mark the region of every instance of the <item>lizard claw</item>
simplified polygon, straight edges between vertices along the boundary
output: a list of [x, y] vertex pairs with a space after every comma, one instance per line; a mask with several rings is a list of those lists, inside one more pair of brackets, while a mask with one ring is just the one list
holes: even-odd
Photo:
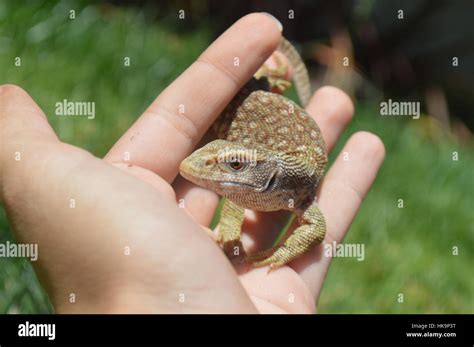
[[279, 264], [273, 263], [275, 264], [270, 264], [269, 269], [268, 267], [267, 274], [268, 274], [273, 271], [277, 269], [283, 265], [284, 264]]
[[254, 262], [253, 265], [254, 268], [263, 267], [269, 265], [269, 267], [267, 273], [267, 274], [279, 268], [284, 265], [285, 265], [285, 262], [281, 260], [279, 260], [275, 259], [273, 256], [259, 262]]

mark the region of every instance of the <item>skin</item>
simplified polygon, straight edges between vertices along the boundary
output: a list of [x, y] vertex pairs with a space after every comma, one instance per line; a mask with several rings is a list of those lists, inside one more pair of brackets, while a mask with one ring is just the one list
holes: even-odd
[[[233, 96], [271, 54], [278, 44], [280, 32], [272, 19], [262, 14], [251, 14], [239, 20], [219, 38], [179, 77], [160, 95], [102, 160], [83, 150], [61, 142], [49, 125], [45, 115], [29, 95], [19, 87], [8, 85], [0, 86], [0, 198], [19, 242], [39, 243], [39, 258], [34, 266], [57, 312], [159, 312], [310, 313], [314, 311], [331, 259], [323, 256], [320, 245], [293, 262], [268, 274], [265, 267], [238, 274], [214, 241], [214, 234], [207, 228], [218, 202], [217, 195], [177, 177], [180, 162], [195, 149], [208, 128]], [[319, 203], [327, 221], [326, 242], [342, 241], [384, 158], [384, 144], [374, 135], [364, 131], [351, 135], [342, 152], [349, 152], [350, 161], [344, 161], [341, 154], [326, 174], [319, 191]], [[335, 87], [323, 87], [316, 92], [306, 110], [317, 119], [329, 151], [352, 117], [353, 107], [349, 97]], [[250, 250], [263, 249], [273, 240], [287, 218], [285, 211], [263, 214], [248, 214], [244, 227], [243, 245]], [[234, 56], [245, 57], [238, 68], [233, 66]], [[186, 104], [186, 114], [179, 114], [177, 104]], [[176, 200], [184, 198], [186, 209], [178, 208]], [[71, 305], [68, 297], [73, 292], [77, 301]], [[132, 160], [124, 161], [124, 152], [129, 152]], [[76, 208], [69, 207], [71, 197], [76, 200]], [[18, 150], [21, 154], [21, 161], [13, 160]], [[124, 247], [130, 247], [130, 255], [124, 255]]]

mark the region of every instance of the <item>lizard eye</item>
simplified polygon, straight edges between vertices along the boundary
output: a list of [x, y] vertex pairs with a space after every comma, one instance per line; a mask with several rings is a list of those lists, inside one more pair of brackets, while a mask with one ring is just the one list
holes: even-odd
[[237, 160], [233, 160], [228, 163], [228, 166], [232, 169], [236, 171], [239, 171], [243, 169], [245, 165], [244, 164], [243, 162]]

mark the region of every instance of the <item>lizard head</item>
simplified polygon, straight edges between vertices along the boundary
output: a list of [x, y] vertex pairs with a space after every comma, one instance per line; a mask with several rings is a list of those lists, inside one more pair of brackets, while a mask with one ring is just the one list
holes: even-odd
[[180, 172], [182, 176], [196, 184], [212, 190], [225, 197], [259, 193], [271, 188], [278, 181], [279, 167], [277, 155], [267, 150], [262, 150], [253, 146], [245, 146], [238, 143], [222, 140], [215, 140], [202, 147], [183, 160], [180, 166]]

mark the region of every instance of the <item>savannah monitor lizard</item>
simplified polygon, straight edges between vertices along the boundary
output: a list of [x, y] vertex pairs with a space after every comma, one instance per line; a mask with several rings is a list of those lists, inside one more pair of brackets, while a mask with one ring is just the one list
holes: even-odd
[[[241, 226], [244, 220], [244, 208], [259, 211], [289, 210], [297, 215], [299, 226], [282, 245], [246, 256], [246, 260], [253, 262], [254, 266], [263, 266], [270, 265], [270, 269], [280, 267], [304, 253], [314, 245], [321, 243], [324, 238], [326, 230], [325, 220], [315, 200], [317, 187], [323, 175], [327, 159], [325, 144], [317, 124], [302, 108], [289, 99], [279, 94], [270, 92], [275, 89], [282, 93], [291, 83], [285, 79], [287, 69], [281, 64], [276, 69], [263, 65], [254, 76], [238, 93], [214, 123], [213, 127], [218, 139], [195, 151], [180, 164], [180, 175], [196, 184], [211, 190], [226, 198], [221, 213], [218, 241], [222, 243], [226, 252], [230, 256], [237, 244], [240, 249]], [[286, 56], [293, 70], [293, 81], [302, 104], [306, 105], [311, 95], [308, 73], [297, 51], [286, 39], [282, 38], [278, 50]]]

